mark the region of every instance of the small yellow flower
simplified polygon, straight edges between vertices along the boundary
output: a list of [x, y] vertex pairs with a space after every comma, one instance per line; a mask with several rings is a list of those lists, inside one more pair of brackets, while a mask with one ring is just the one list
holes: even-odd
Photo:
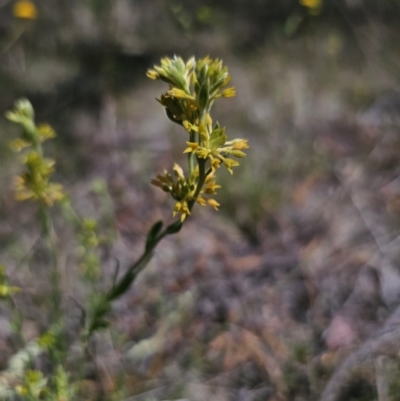
[[180, 219], [182, 223], [190, 213], [189, 206], [188, 208], [188, 203], [185, 201], [178, 201], [177, 203], [176, 201], [174, 208], [173, 215], [174, 217], [177, 213], [181, 213], [181, 217]]
[[182, 124], [183, 124], [184, 128], [189, 132], [193, 131], [195, 132], [199, 132], [199, 127], [190, 123], [189, 121], [185, 120], [184, 120]]
[[31, 146], [31, 143], [19, 138], [9, 142], [9, 145], [10, 149], [16, 152], [18, 152], [22, 150], [24, 148]]
[[13, 9], [13, 14], [16, 18], [27, 19], [32, 19], [32, 20], [37, 18], [37, 10], [35, 5], [33, 2], [26, 0], [20, 0], [15, 3]]
[[239, 166], [239, 163], [236, 161], [232, 159], [226, 158], [222, 158], [220, 155], [220, 159], [221, 158], [223, 163], [230, 173], [231, 174], [233, 174], [232, 166], [233, 167]]
[[215, 201], [217, 200], [212, 199], [208, 199], [207, 202], [208, 204], [216, 210], [218, 210], [219, 205], [220, 206], [219, 202]]
[[41, 336], [38, 341], [38, 345], [44, 348], [50, 349], [55, 345], [56, 341], [56, 337], [54, 333], [50, 331], [48, 331]]
[[307, 7], [312, 14], [318, 14], [320, 11], [322, 7], [322, 0], [299, 0], [300, 4], [305, 7]]
[[48, 124], [41, 124], [37, 126], [37, 128], [39, 136], [41, 142], [43, 142], [49, 139], [55, 138], [56, 136], [54, 129]]
[[0, 284], [0, 299], [2, 298], [6, 298], [14, 294], [15, 293], [20, 291], [20, 288], [16, 287], [11, 287], [7, 284]]
[[236, 150], [247, 149], [249, 148], [248, 141], [249, 140], [238, 139], [233, 140], [226, 143], [228, 144], [232, 144], [232, 149]]
[[200, 204], [202, 206], [206, 206], [206, 202], [205, 199], [200, 196], [198, 196], [196, 200], [196, 202]]
[[169, 95], [176, 98], [181, 99], [186, 99], [194, 101], [196, 100], [194, 96], [189, 95], [183, 90], [175, 88], [173, 88], [168, 91], [168, 93]]
[[185, 149], [183, 153], [190, 153], [195, 151], [199, 146], [200, 145], [196, 142], [191, 142], [187, 141], [186, 143], [188, 146], [189, 147]]
[[154, 80], [156, 80], [160, 78], [160, 76], [156, 71], [152, 70], [148, 70], [146, 73], [146, 76], [151, 79]]
[[236, 96], [236, 92], [235, 87], [231, 87], [222, 91], [221, 96], [227, 98], [233, 97]]
[[235, 157], [239, 158], [243, 158], [247, 155], [245, 153], [239, 150], [234, 150], [234, 149], [229, 152]]

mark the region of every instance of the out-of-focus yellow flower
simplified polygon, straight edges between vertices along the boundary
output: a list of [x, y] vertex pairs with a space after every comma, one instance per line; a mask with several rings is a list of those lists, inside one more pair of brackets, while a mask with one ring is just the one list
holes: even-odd
[[35, 5], [33, 2], [26, 0], [20, 0], [15, 3], [13, 9], [13, 15], [18, 18], [25, 19], [36, 19], [37, 17], [37, 10]]
[[312, 14], [317, 14], [320, 12], [322, 5], [322, 0], [299, 0], [300, 4], [305, 7], [307, 7]]
[[226, 97], [227, 98], [236, 96], [236, 92], [235, 87], [230, 87], [232, 88], [228, 88], [222, 91], [221, 95], [222, 97]]
[[15, 177], [14, 182], [15, 195], [17, 200], [22, 201], [29, 199], [33, 199], [42, 203], [47, 206], [51, 206], [56, 202], [62, 202], [66, 197], [62, 185], [50, 181], [52, 173], [54, 172], [54, 161], [43, 157], [41, 143], [56, 136], [55, 132], [50, 125], [46, 124], [36, 125], [34, 121], [34, 111], [32, 106], [28, 100], [23, 99], [15, 102], [15, 110], [6, 112], [6, 118], [20, 125], [23, 129], [21, 137], [10, 142], [10, 147], [15, 151], [20, 151], [25, 148], [30, 149], [23, 157], [23, 163], [25, 167], [25, 172], [19, 176]]
[[11, 286], [9, 285], [8, 278], [6, 274], [5, 266], [4, 265], [0, 265], [0, 299], [5, 299], [11, 296], [15, 293], [21, 290], [19, 289], [21, 288]]
[[31, 143], [24, 140], [20, 138], [17, 138], [17, 139], [10, 141], [9, 144], [10, 149], [16, 152], [18, 152], [27, 147], [31, 146]]
[[28, 400], [29, 399], [39, 399], [47, 390], [46, 385], [48, 380], [43, 375], [41, 371], [35, 370], [27, 370], [23, 379], [23, 383], [16, 386], [15, 389], [18, 394], [24, 396], [29, 396]]
[[54, 333], [50, 331], [48, 331], [41, 336], [38, 341], [38, 345], [43, 348], [51, 349], [56, 343], [56, 337]]

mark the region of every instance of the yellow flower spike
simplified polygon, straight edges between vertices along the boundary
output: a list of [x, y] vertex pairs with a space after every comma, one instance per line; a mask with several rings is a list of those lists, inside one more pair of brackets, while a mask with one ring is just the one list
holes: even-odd
[[182, 222], [188, 217], [195, 202], [203, 206], [207, 204], [217, 210], [220, 205], [216, 200], [206, 199], [206, 195], [213, 195], [220, 186], [216, 184], [213, 174], [223, 163], [232, 175], [232, 168], [240, 164], [228, 157], [244, 158], [245, 154], [242, 150], [248, 148], [247, 141], [242, 139], [228, 140], [224, 127], [220, 127], [218, 123], [214, 127], [210, 112], [215, 100], [222, 97], [232, 97], [236, 95], [235, 87], [226, 88], [231, 79], [227, 68], [220, 59], [211, 60], [208, 56], [196, 61], [194, 56], [185, 62], [182, 58], [175, 56], [171, 59], [167, 57], [162, 59], [160, 64], [147, 72], [148, 77], [154, 79], [160, 79], [169, 85], [169, 90], [160, 97], [159, 102], [165, 107], [167, 116], [170, 120], [182, 126], [190, 135], [190, 140], [185, 142], [187, 146], [183, 151], [188, 157], [190, 176], [185, 178], [183, 171], [179, 166], [174, 166], [172, 175], [165, 172], [152, 180], [153, 184], [170, 193], [174, 200], [173, 215], [179, 214]]
[[34, 3], [30, 1], [26, 1], [20, 0], [15, 3], [13, 7], [13, 14], [16, 18], [25, 19], [29, 19], [33, 20], [37, 18], [37, 11], [36, 7]]

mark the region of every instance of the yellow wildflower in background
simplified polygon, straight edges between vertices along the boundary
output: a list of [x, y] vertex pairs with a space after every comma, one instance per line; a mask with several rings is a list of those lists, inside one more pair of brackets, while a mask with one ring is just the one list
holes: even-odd
[[51, 206], [56, 202], [63, 201], [66, 197], [61, 184], [51, 182], [51, 176], [54, 171], [54, 161], [43, 157], [43, 150], [41, 144], [45, 141], [55, 137], [56, 135], [52, 127], [47, 124], [35, 125], [33, 108], [28, 100], [23, 99], [16, 102], [14, 110], [6, 112], [6, 118], [15, 123], [19, 124], [22, 129], [21, 137], [15, 139], [10, 142], [10, 148], [15, 151], [20, 151], [25, 148], [29, 149], [22, 159], [25, 171], [14, 179], [14, 187], [16, 199], [20, 201], [31, 199], [38, 201], [47, 206]]
[[36, 19], [37, 17], [37, 10], [35, 5], [33, 2], [26, 0], [20, 0], [15, 3], [13, 9], [13, 14], [16, 18], [27, 19]]
[[305, 7], [309, 9], [310, 13], [315, 15], [320, 13], [322, 6], [322, 0], [299, 0], [300, 4]]
[[6, 270], [4, 265], [0, 265], [0, 299], [5, 299], [11, 296], [15, 293], [21, 290], [20, 289], [20, 288], [12, 286], [9, 285], [9, 283], [8, 278], [6, 274]]

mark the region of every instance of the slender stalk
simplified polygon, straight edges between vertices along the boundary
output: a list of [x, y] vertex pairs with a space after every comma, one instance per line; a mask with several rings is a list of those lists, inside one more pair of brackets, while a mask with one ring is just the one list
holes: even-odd
[[50, 281], [52, 289], [52, 321], [59, 321], [61, 317], [60, 309], [61, 307], [61, 280], [58, 263], [58, 257], [56, 248], [54, 240], [52, 223], [50, 213], [46, 205], [42, 204], [40, 209], [43, 231], [43, 233], [48, 242], [50, 251], [51, 263], [50, 277]]
[[16, 336], [18, 343], [18, 345], [22, 348], [24, 347], [25, 343], [24, 336], [23, 338], [22, 331], [22, 326], [23, 318], [17, 307], [16, 301], [12, 295], [9, 299], [9, 303], [11, 307], [12, 315], [12, 319], [11, 319], [14, 332]]
[[[194, 155], [191, 151], [189, 154], [188, 152], [188, 160], [189, 172], [189, 176], [192, 176], [193, 173], [195, 168], [194, 161], [195, 160]], [[190, 142], [194, 142], [195, 140], [195, 132], [191, 131], [190, 136]]]

